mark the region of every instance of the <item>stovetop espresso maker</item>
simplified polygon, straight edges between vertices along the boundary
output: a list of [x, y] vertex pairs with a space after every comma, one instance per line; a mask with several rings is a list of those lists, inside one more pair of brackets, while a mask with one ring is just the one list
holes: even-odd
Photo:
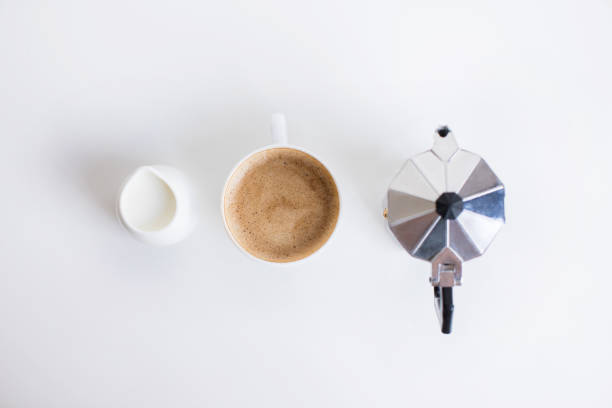
[[504, 185], [480, 156], [459, 148], [453, 133], [445, 125], [434, 132], [434, 143], [432, 149], [417, 155], [406, 162], [392, 181], [387, 192], [384, 214], [390, 230], [402, 246], [414, 257], [431, 262], [432, 268], [430, 282], [434, 289], [434, 300], [442, 333], [450, 334], [454, 307], [452, 292], [454, 287], [462, 284], [462, 263], [483, 254], [505, 222], [504, 205], [505, 194]]

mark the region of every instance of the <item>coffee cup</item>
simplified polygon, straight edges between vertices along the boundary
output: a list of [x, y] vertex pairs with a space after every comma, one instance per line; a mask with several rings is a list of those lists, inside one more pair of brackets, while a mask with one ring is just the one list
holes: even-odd
[[285, 117], [281, 114], [273, 114], [271, 124], [272, 144], [251, 152], [234, 167], [227, 179], [221, 196], [221, 211], [226, 230], [230, 238], [240, 250], [253, 259], [275, 264], [284, 264], [302, 261], [321, 250], [331, 239], [336, 229], [341, 209], [339, 188], [329, 169], [316, 155], [302, 148], [288, 143]]

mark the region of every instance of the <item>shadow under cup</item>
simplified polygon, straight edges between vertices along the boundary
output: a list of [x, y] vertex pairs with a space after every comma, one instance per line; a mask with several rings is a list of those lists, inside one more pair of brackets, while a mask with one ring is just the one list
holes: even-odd
[[286, 147], [274, 147], [254, 153], [241, 162], [230, 176], [224, 190], [223, 201], [223, 213], [225, 224], [231, 237], [237, 245], [253, 256], [265, 261], [280, 263], [297, 261], [307, 257], [322, 247], [330, 238], [337, 224], [340, 208], [340, 199], [336, 184], [330, 172], [319, 160], [309, 154], [297, 149]]

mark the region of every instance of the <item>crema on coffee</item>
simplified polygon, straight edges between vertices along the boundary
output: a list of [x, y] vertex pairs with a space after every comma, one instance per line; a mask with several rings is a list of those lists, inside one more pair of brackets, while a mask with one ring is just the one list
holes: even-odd
[[231, 176], [226, 186], [223, 199], [225, 221], [230, 233], [238, 244], [255, 257], [272, 262], [290, 262], [304, 258], [315, 252], [328, 240], [336, 226], [340, 207], [338, 190], [333, 178], [323, 164], [307, 153], [291, 148], [271, 148], [254, 154], [241, 163]]

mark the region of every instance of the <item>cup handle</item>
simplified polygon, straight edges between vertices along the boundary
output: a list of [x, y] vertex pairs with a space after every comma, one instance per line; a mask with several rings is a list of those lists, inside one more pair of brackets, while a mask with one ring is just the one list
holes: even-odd
[[273, 144], [278, 145], [287, 145], [288, 143], [287, 129], [285, 116], [281, 113], [276, 113], [272, 115], [271, 122], [271, 132], [273, 140]]

